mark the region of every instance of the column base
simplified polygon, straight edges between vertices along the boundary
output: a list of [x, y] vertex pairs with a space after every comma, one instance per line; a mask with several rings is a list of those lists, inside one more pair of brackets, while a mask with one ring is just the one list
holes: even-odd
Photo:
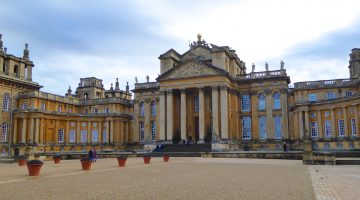
[[197, 144], [205, 144], [205, 141], [202, 139], [201, 139], [197, 141]]
[[168, 144], [173, 144], [173, 141], [171, 140], [167, 140], [163, 143]]
[[154, 149], [155, 149], [157, 145], [155, 144], [144, 144], [144, 150], [150, 152], [154, 151]]
[[230, 149], [230, 145], [228, 140], [218, 140], [218, 142], [212, 142], [211, 147], [211, 151], [219, 152], [220, 151], [229, 151]]

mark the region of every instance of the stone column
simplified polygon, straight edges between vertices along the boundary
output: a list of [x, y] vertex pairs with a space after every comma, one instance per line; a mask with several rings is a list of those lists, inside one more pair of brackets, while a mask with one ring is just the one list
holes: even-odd
[[34, 118], [32, 117], [28, 120], [30, 120], [30, 125], [29, 136], [30, 141], [31, 139], [30, 143], [34, 143]]
[[227, 87], [221, 87], [220, 90], [220, 96], [221, 114], [221, 139], [223, 139], [227, 140], [229, 137], [228, 138], [229, 131], [228, 124], [229, 126], [228, 107], [228, 94]]
[[359, 136], [360, 130], [360, 124], [359, 117], [360, 113], [358, 112], [357, 105], [355, 105], [354, 112], [355, 117], [356, 131], [357, 136]]
[[150, 99], [145, 99], [144, 104], [145, 113], [144, 124], [144, 140], [147, 141], [148, 141], [149, 137], [151, 141], [151, 125], [150, 120], [151, 110], [150, 101], [151, 103]]
[[44, 119], [42, 118], [40, 118], [40, 136], [39, 143], [42, 144], [44, 143], [44, 129], [43, 125], [44, 123]]
[[318, 130], [319, 138], [325, 138], [323, 132], [324, 134], [323, 129], [322, 118], [322, 114], [321, 109], [318, 113], [318, 119], [317, 117], [318, 123]]
[[27, 80], [32, 81], [32, 66], [31, 65], [27, 65]]
[[26, 118], [22, 118], [22, 132], [21, 143], [26, 143], [26, 135], [27, 123], [27, 119]]
[[110, 127], [110, 134], [109, 135], [110, 139], [110, 143], [113, 143], [114, 141], [114, 120], [111, 120]]
[[[18, 137], [17, 139], [18, 135], [18, 119], [16, 118], [15, 117], [13, 121], [14, 123], [13, 128], [14, 126], [13, 131], [13, 139], [12, 137], [13, 141], [13, 144], [17, 144], [17, 141]], [[2, 71], [1, 69], [0, 71]]]
[[106, 134], [105, 132], [106, 136], [106, 141], [103, 142], [107, 143], [110, 143], [110, 130], [111, 132], [110, 128], [111, 130], [110, 126], [111, 128], [110, 121], [105, 122], [107, 123], [106, 126]]
[[92, 143], [92, 124], [89, 120], [87, 123], [88, 124], [87, 129], [88, 134], [87, 135], [87, 142], [88, 144]]
[[336, 122], [334, 109], [331, 109], [330, 113], [331, 115], [331, 137], [337, 137], [336, 130]]
[[181, 91], [181, 121], [180, 119], [181, 123], [181, 140], [186, 140], [186, 129], [187, 131], [186, 121], [187, 117], [186, 116], [187, 112], [186, 114], [186, 104], [187, 106], [186, 99], [186, 91], [187, 90], [183, 89]]
[[70, 121], [68, 120], [66, 120], [66, 126], [64, 136], [64, 143], [66, 146], [69, 142], [69, 138], [70, 130], [69, 132], [70, 127], [69, 129], [70, 125]]
[[288, 124], [288, 103], [287, 88], [284, 88], [280, 90], [281, 94], [281, 103], [282, 121], [282, 128], [283, 138], [286, 139], [290, 139], [289, 134], [288, 129], [289, 131]]
[[305, 134], [307, 134], [306, 136], [310, 138], [311, 138], [310, 129], [309, 114], [309, 113], [306, 109], [305, 114]]
[[204, 90], [203, 88], [199, 88], [199, 137], [200, 143], [204, 142], [205, 130], [205, 105]]
[[304, 133], [304, 126], [303, 121], [304, 123], [303, 115], [303, 111], [298, 111], [298, 115], [299, 131], [299, 135], [300, 139], [303, 139], [305, 134]]
[[266, 95], [265, 99], [266, 105], [266, 135], [267, 139], [273, 139], [275, 138], [274, 131], [274, 125], [272, 112], [273, 108], [272, 101], [272, 90], [268, 89], [264, 89], [266, 90], [264, 91]]
[[39, 142], [39, 138], [40, 132], [39, 134], [40, 124], [40, 118], [35, 118], [35, 141], [34, 142], [38, 144]]
[[58, 122], [59, 121], [55, 120], [55, 129], [53, 139], [54, 137], [54, 143], [57, 144], [58, 144]]
[[345, 134], [344, 132], [344, 137], [348, 137], [350, 136], [349, 132], [349, 128], [348, 123], [349, 125], [348, 121], [349, 123], [347, 115], [347, 111], [346, 107], [343, 108], [344, 118], [344, 130]]
[[81, 123], [79, 120], [77, 123], [76, 138], [76, 143], [81, 143]]
[[173, 132], [173, 122], [174, 118], [173, 111], [173, 97], [172, 90], [168, 90], [167, 93], [167, 114], [166, 118], [167, 122], [167, 141], [171, 141], [172, 140]]
[[[164, 91], [160, 91], [159, 102], [159, 106], [160, 106], [159, 110], [160, 114], [159, 119], [160, 131], [159, 140], [163, 141], [165, 140], [166, 128], [165, 116], [166, 114], [165, 109], [166, 111], [165, 102], [165, 93]], [[138, 126], [138, 124], [135, 125]]]
[[124, 141], [123, 141], [125, 144], [129, 142], [128, 137], [128, 123], [126, 120], [124, 123]]
[[218, 105], [219, 102], [218, 101], [219, 96], [218, 91], [218, 87], [213, 87], [212, 90], [212, 114], [213, 132], [213, 137], [215, 133], [218, 136], [220, 136], [219, 126], [219, 122], [218, 115], [219, 114]]
[[103, 143], [103, 121], [99, 121], [97, 122], [98, 124], [98, 132], [99, 130], [98, 137], [98, 141], [99, 145], [101, 143]]

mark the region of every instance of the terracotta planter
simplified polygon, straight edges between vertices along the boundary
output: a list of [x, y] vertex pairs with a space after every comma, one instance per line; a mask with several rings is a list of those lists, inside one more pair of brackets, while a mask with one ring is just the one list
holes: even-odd
[[26, 159], [24, 158], [19, 158], [18, 161], [18, 165], [21, 166], [25, 166], [26, 164]]
[[151, 156], [144, 156], [143, 159], [144, 160], [144, 164], [150, 164]]
[[28, 170], [29, 176], [39, 176], [41, 167], [42, 167], [43, 163], [42, 161], [36, 160], [32, 160], [26, 163]]
[[127, 158], [117, 158], [118, 163], [119, 167], [124, 167], [126, 163]]
[[61, 158], [59, 157], [54, 157], [53, 159], [55, 164], [60, 164], [60, 162]]
[[82, 169], [85, 170], [90, 170], [91, 168], [92, 161], [91, 160], [87, 158], [85, 160], [84, 158], [79, 161], [81, 161]]
[[164, 162], [168, 162], [170, 157], [169, 155], [164, 155], [162, 156], [164, 161]]

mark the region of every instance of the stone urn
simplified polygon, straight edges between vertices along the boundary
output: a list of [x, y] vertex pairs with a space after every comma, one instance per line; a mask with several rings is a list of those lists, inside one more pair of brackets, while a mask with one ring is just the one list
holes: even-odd
[[91, 165], [92, 163], [91, 159], [87, 158], [81, 158], [80, 162], [81, 160], [82, 169], [85, 170], [90, 170], [91, 169]]
[[43, 163], [42, 161], [38, 160], [31, 160], [26, 163], [26, 164], [28, 168], [29, 176], [39, 176], [41, 167], [42, 167]]

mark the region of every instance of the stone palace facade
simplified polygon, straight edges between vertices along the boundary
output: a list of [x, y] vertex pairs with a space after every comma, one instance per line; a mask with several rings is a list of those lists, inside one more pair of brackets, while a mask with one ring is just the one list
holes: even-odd
[[74, 94], [71, 89], [63, 96], [41, 92], [42, 86], [32, 80], [33, 63], [29, 58], [28, 46], [25, 47], [23, 57], [17, 57], [7, 53], [0, 36], [0, 97], [2, 101], [0, 150], [2, 155], [13, 154], [15, 149], [24, 152], [26, 147], [32, 147], [37, 151], [87, 151], [92, 145], [104, 150], [122, 150], [147, 144], [190, 142], [191, 143], [212, 143], [214, 147], [226, 150], [260, 149], [265, 150], [279, 149], [285, 140], [292, 149], [302, 149], [303, 138], [312, 139], [313, 148], [319, 150], [345, 150], [360, 149], [359, 131], [360, 117], [360, 49], [351, 50], [349, 66], [350, 78], [302, 82], [295, 83], [293, 87], [289, 87], [290, 79], [282, 61], [277, 70], [270, 70], [269, 65], [265, 64], [266, 71], [255, 71], [255, 65], [248, 74], [245, 64], [232, 48], [206, 43], [198, 34], [198, 40], [190, 44], [190, 49], [182, 55], [172, 48], [160, 56], [160, 73], [155, 82], [149, 82], [149, 78], [143, 83], [136, 82], [133, 90], [134, 98], [127, 85], [125, 90], [120, 90], [118, 81], [108, 91], [103, 87], [102, 80], [94, 77], [82, 78]]

